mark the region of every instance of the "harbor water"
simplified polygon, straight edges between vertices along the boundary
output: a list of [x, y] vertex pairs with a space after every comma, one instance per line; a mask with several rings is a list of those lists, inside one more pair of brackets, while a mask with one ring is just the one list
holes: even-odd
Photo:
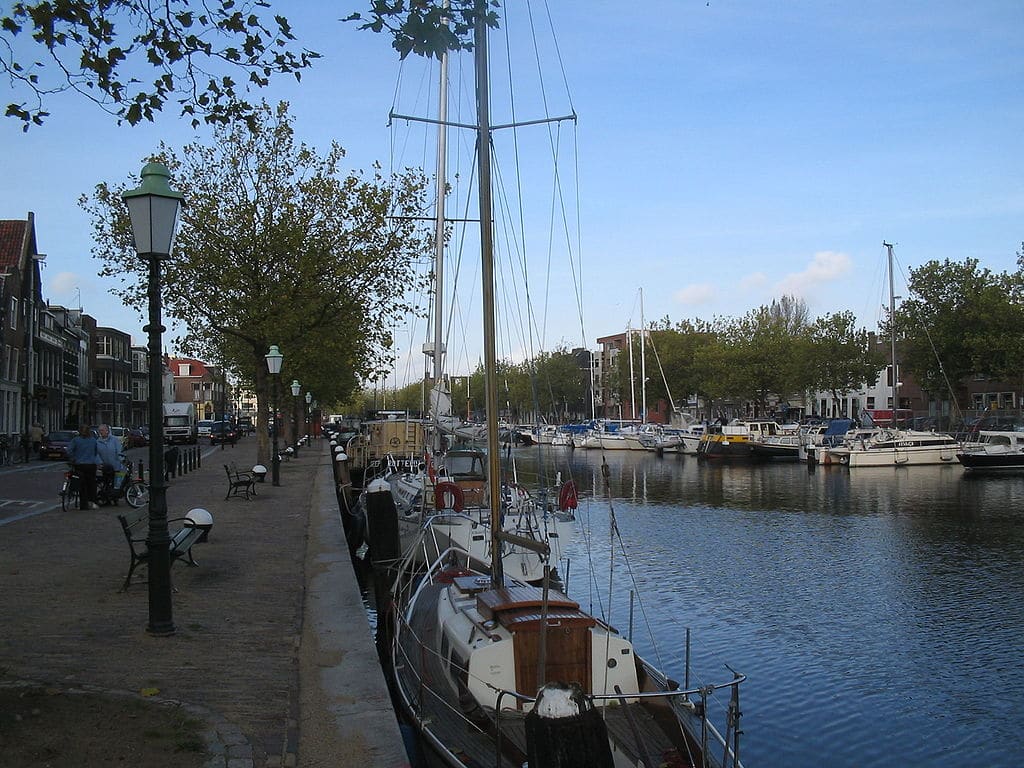
[[[710, 464], [688, 457], [531, 447], [513, 453], [522, 479], [543, 467], [574, 477], [582, 496], [569, 562], [560, 564], [570, 595], [631, 636], [639, 651], [683, 682], [687, 628], [691, 634], [691, 685], [726, 681], [734, 669], [749, 676], [742, 688], [742, 759], [747, 766], [799, 768], [893, 766], [1016, 766], [1024, 764], [1019, 718], [1024, 711], [1024, 475], [970, 476], [957, 466], [853, 469], [792, 464]], [[623, 544], [609, 547], [612, 515]]]

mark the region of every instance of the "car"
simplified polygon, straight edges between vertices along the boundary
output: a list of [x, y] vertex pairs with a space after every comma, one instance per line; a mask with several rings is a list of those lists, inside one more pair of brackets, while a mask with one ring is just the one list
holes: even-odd
[[71, 441], [77, 434], [77, 431], [69, 430], [55, 430], [44, 436], [39, 451], [39, 455], [41, 459], [49, 459], [68, 460], [68, 448]]
[[216, 422], [212, 420], [200, 420], [198, 423], [198, 436], [201, 438], [210, 436], [211, 428]]
[[149, 444], [148, 437], [140, 428], [134, 428], [129, 430], [124, 442], [126, 448], [146, 447]]
[[223, 442], [234, 444], [237, 440], [239, 436], [238, 429], [228, 422], [214, 422], [211, 427], [209, 436], [211, 445]]

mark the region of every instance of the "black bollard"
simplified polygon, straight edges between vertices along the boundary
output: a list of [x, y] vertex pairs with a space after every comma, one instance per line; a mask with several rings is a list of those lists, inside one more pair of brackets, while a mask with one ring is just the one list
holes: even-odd
[[382, 565], [386, 567], [401, 556], [401, 550], [397, 520], [398, 516], [389, 484], [383, 480], [375, 480], [367, 487], [366, 500], [366, 532], [371, 560], [375, 566]]
[[533, 768], [612, 768], [613, 762], [605, 723], [599, 711], [576, 684], [550, 683], [541, 688], [534, 707], [525, 718], [528, 764]]

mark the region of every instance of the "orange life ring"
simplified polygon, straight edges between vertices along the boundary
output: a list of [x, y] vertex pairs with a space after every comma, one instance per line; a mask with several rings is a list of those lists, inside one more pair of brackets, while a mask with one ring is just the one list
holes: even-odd
[[578, 506], [578, 495], [575, 483], [572, 479], [563, 484], [559, 492], [559, 506], [560, 510], [565, 511], [571, 509], [575, 510]]
[[464, 504], [464, 494], [462, 489], [454, 483], [450, 482], [440, 482], [434, 488], [435, 509], [440, 510], [449, 508], [444, 506], [445, 499], [449, 494], [451, 497], [451, 505], [450, 509], [457, 513], [462, 511]]

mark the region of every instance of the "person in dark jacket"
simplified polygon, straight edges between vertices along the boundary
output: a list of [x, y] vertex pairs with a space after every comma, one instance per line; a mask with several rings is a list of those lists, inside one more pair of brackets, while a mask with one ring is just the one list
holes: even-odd
[[96, 480], [97, 468], [101, 463], [96, 437], [92, 433], [88, 426], [84, 425], [79, 428], [79, 433], [70, 442], [68, 448], [68, 459], [79, 478], [79, 504], [81, 510], [98, 509]]

